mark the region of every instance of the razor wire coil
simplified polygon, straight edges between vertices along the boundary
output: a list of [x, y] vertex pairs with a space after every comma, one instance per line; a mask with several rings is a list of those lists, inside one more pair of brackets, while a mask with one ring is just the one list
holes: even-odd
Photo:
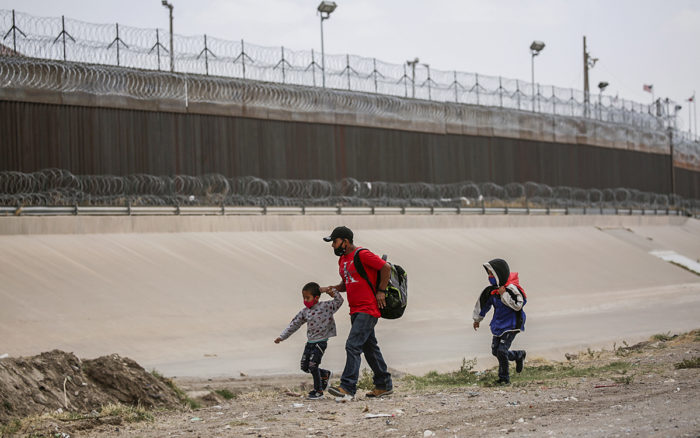
[[267, 180], [252, 176], [228, 178], [220, 174], [160, 176], [143, 174], [121, 176], [107, 175], [75, 175], [63, 169], [45, 169], [30, 173], [11, 171], [0, 172], [0, 205], [7, 206], [255, 206], [263, 207], [284, 206], [445, 207], [477, 207], [481, 206], [543, 208], [559, 208], [564, 207], [662, 209], [673, 207], [700, 209], [700, 200], [686, 199], [679, 196], [646, 192], [627, 188], [586, 189], [564, 186], [551, 186], [534, 182], [499, 184], [491, 182], [476, 183], [469, 181], [445, 184], [419, 183], [401, 183], [381, 181], [362, 181], [352, 178], [345, 178], [340, 181], [283, 179]]

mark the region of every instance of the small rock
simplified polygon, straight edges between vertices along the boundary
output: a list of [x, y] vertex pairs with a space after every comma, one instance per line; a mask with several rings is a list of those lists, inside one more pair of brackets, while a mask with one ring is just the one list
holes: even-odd
[[423, 434], [423, 436], [424, 438], [431, 437], [435, 436], [435, 433], [433, 431], [429, 430], [425, 430]]
[[192, 422], [196, 422], [201, 421], [201, 418], [197, 417], [192, 417], [190, 421]]
[[520, 418], [516, 421], [519, 423], [524, 423], [524, 418]]

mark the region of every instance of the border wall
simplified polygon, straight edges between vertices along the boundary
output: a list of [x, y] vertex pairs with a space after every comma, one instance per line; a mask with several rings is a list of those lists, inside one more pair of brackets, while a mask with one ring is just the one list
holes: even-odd
[[[2, 58], [0, 62], [0, 169], [27, 172], [53, 167], [67, 169], [76, 174], [192, 174], [220, 173], [229, 177], [251, 175], [259, 177], [338, 180], [347, 177], [395, 182], [423, 181], [441, 184], [466, 180], [505, 183], [533, 181], [551, 185], [591, 188], [621, 187], [700, 198], [700, 164], [696, 151], [673, 144], [672, 132], [653, 126], [639, 126], [492, 107], [417, 100], [384, 95], [250, 81], [28, 59]], [[671, 147], [675, 145], [673, 173], [671, 165]]]

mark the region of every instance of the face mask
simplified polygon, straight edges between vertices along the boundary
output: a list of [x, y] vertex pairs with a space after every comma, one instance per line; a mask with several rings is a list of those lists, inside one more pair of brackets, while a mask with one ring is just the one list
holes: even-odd
[[334, 254], [339, 257], [345, 254], [346, 250], [341, 243], [341, 245], [335, 248], [334, 249]]
[[315, 297], [313, 300], [309, 301], [304, 301], [304, 304], [307, 308], [311, 309], [314, 305], [318, 303], [319, 299], [319, 297]]
[[494, 286], [498, 286], [495, 277], [491, 276], [490, 276], [488, 278], [491, 285]]

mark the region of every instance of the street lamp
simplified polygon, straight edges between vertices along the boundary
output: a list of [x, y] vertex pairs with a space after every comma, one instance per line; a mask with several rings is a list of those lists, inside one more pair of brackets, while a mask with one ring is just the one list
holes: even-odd
[[331, 13], [337, 8], [337, 4], [332, 1], [321, 1], [317, 8], [321, 18], [321, 38], [322, 60], [322, 81], [324, 89], [326, 85], [325, 78], [325, 55], [324, 48], [323, 25], [323, 21], [329, 18]]
[[170, 66], [171, 72], [174, 72], [174, 65], [173, 30], [173, 12], [174, 6], [166, 0], [162, 0], [162, 5], [169, 9], [169, 14], [170, 36]]
[[530, 46], [531, 56], [532, 83], [532, 107], [533, 113], [535, 110], [535, 88], [534, 65], [534, 57], [538, 55], [543, 50], [545, 46], [545, 42], [534, 40]]
[[412, 98], [415, 98], [415, 68], [416, 66], [420, 61], [418, 57], [417, 57], [412, 61], [406, 61], [407, 65], [411, 66], [412, 70]]
[[609, 85], [609, 83], [605, 81], [601, 81], [598, 85], [599, 91], [600, 89], [599, 96], [599, 117], [602, 121], [602, 94], [604, 91]]

